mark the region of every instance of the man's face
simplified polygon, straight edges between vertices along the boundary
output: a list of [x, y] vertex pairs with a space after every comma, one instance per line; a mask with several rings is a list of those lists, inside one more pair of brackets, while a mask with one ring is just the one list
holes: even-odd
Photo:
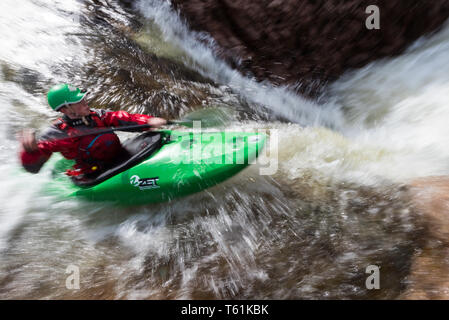
[[90, 110], [88, 105], [86, 101], [84, 99], [76, 104], [72, 104], [68, 106], [61, 108], [60, 111], [66, 115], [71, 119], [78, 119], [84, 117], [82, 116], [87, 116], [90, 114]]

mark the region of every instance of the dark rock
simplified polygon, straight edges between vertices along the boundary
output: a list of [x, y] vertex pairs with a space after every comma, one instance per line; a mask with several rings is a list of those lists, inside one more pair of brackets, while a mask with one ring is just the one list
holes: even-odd
[[[299, 91], [310, 96], [316, 96], [325, 84], [336, 79], [344, 72], [350, 69], [359, 68], [376, 59], [401, 54], [406, 47], [421, 36], [436, 31], [449, 16], [449, 0], [420, 1], [416, 0], [324, 0], [320, 1], [304, 0], [172, 0], [174, 7], [180, 10], [193, 30], [209, 32], [221, 47], [220, 54], [231, 65], [246, 74], [250, 72], [260, 80], [267, 79], [276, 84], [298, 84]], [[368, 5], [377, 5], [380, 10], [380, 30], [367, 30], [365, 23], [368, 15], [365, 11]], [[239, 59], [244, 61], [240, 64], [236, 64]]]

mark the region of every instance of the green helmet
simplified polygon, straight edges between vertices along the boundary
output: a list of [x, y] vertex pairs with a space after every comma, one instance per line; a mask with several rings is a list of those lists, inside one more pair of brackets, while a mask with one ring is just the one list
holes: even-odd
[[61, 108], [68, 105], [72, 104], [77, 103], [84, 99], [86, 92], [82, 92], [80, 88], [75, 87], [68, 84], [60, 84], [51, 88], [47, 94], [48, 103], [53, 110], [57, 111]]

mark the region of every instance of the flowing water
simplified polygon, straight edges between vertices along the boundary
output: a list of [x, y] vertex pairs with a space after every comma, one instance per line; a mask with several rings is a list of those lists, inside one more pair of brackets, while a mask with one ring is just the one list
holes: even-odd
[[[449, 113], [449, 28], [415, 43], [401, 56], [376, 62], [346, 75], [332, 85], [318, 103], [305, 100], [288, 88], [259, 83], [234, 71], [216, 57], [216, 46], [206, 34], [191, 32], [163, 0], [143, 0], [138, 2], [133, 12], [112, 1], [89, 1], [2, 0], [0, 6], [0, 102], [4, 112], [0, 122], [0, 202], [0, 298], [62, 299], [66, 298], [135, 299], [232, 299], [397, 298], [407, 290], [413, 254], [419, 250], [425, 231], [414, 210], [405, 185], [416, 177], [449, 174], [449, 148], [445, 145], [449, 127], [446, 123]], [[35, 176], [22, 171], [18, 159], [17, 133], [24, 128], [44, 129], [57, 115], [46, 106], [45, 94], [49, 87], [59, 82], [70, 82], [88, 88], [90, 105], [177, 118], [192, 110], [219, 105], [233, 111], [232, 130], [262, 129], [271, 131], [271, 144], [279, 143], [276, 151], [265, 156], [266, 161], [278, 160], [276, 173], [261, 176], [261, 164], [253, 165], [228, 181], [200, 193], [163, 204], [124, 208], [107, 204], [55, 198], [41, 191], [51, 180], [48, 167]], [[381, 266], [381, 290], [368, 290], [365, 286], [368, 265]], [[80, 290], [70, 290], [66, 286], [69, 265], [80, 269]]]

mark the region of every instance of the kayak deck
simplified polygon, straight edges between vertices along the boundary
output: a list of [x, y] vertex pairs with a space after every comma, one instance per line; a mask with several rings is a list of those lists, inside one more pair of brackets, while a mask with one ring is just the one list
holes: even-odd
[[64, 159], [57, 161], [53, 168], [54, 177], [52, 189], [66, 190], [71, 195], [94, 201], [111, 201], [126, 204], [139, 204], [170, 201], [172, 199], [200, 191], [217, 184], [231, 177], [255, 161], [264, 146], [266, 138], [264, 134], [239, 132], [200, 132], [202, 133], [171, 131], [160, 131], [164, 139], [160, 146], [147, 157], [134, 165], [122, 171], [95, 185], [82, 187], [74, 185], [64, 173], [74, 162]]

